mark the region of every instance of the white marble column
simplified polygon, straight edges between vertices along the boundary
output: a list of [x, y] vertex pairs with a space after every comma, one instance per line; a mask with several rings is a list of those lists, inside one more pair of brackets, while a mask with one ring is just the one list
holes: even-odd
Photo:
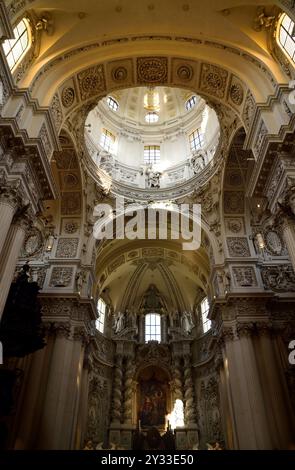
[[275, 337], [266, 325], [262, 323], [259, 326], [259, 353], [258, 358], [260, 365], [260, 373], [265, 394], [265, 400], [268, 413], [269, 421], [272, 431], [273, 447], [277, 449], [288, 449], [292, 444], [292, 436], [294, 429], [294, 414], [286, 386], [285, 372], [280, 363], [276, 353], [275, 341]]
[[224, 361], [225, 371], [229, 385], [229, 393], [230, 405], [232, 413], [232, 422], [235, 428], [236, 442], [237, 449], [243, 450], [244, 449], [263, 450], [272, 449], [273, 445], [268, 420], [268, 412], [266, 408], [256, 356], [252, 336], [251, 327], [246, 324], [239, 331], [239, 339], [228, 340], [225, 342]]
[[294, 271], [295, 273], [295, 223], [290, 217], [286, 217], [283, 222], [282, 225], [282, 232], [283, 236], [290, 258]]
[[0, 189], [0, 249], [0, 254], [2, 252], [6, 238], [10, 228], [14, 214], [18, 205], [20, 202], [19, 198], [17, 195], [17, 189], [6, 187]]
[[76, 432], [74, 449], [79, 450], [83, 449], [87, 428], [88, 411], [89, 379], [89, 375], [91, 372], [91, 365], [87, 356], [84, 356], [84, 361], [81, 380], [81, 394], [79, 402], [78, 418], [77, 421]]
[[18, 257], [24, 241], [28, 220], [26, 219], [21, 219], [12, 225], [6, 238], [4, 249], [4, 253], [1, 261], [0, 274], [0, 319], [1, 319], [6, 302], [9, 291], [14, 274]]
[[34, 449], [39, 436], [39, 434], [36, 430], [42, 414], [43, 401], [46, 393], [46, 387], [43, 385], [47, 383], [49, 369], [54, 341], [53, 337], [47, 335], [46, 340], [47, 346], [31, 355], [30, 354], [31, 361], [29, 369], [27, 372], [27, 378], [24, 384], [24, 393], [17, 417], [14, 450]]
[[36, 449], [45, 449], [70, 450], [75, 448], [75, 442], [79, 404], [81, 389], [81, 380], [83, 368], [84, 353], [83, 340], [76, 335], [70, 335], [70, 325], [61, 323], [56, 326], [56, 338], [53, 347], [46, 388], [45, 396], [42, 405], [42, 415], [40, 419], [39, 426], [38, 436], [36, 444]]

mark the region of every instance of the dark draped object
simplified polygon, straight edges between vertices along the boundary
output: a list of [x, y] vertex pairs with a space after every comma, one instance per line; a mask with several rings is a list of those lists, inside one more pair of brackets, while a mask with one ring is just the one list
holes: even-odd
[[3, 355], [4, 359], [10, 357], [23, 357], [44, 347], [45, 343], [41, 327], [41, 307], [38, 298], [38, 293], [40, 288], [36, 282], [29, 282], [29, 278], [28, 273], [29, 267], [26, 263], [23, 267], [16, 280], [11, 285], [8, 297], [0, 325], [0, 340], [3, 346]]

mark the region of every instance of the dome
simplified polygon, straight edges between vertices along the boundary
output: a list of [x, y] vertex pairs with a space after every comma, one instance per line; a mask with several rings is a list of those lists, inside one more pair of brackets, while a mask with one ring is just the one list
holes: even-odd
[[212, 160], [219, 142], [220, 128], [217, 116], [214, 110], [206, 103], [204, 99], [190, 91], [177, 88], [161, 87], [138, 87], [118, 91], [100, 100], [95, 108], [88, 115], [85, 125], [85, 138], [86, 146], [101, 179], [109, 189], [114, 189], [121, 185], [130, 189], [136, 195], [135, 189], [151, 191], [153, 197], [160, 191], [179, 188], [185, 182], [192, 180], [206, 169]]

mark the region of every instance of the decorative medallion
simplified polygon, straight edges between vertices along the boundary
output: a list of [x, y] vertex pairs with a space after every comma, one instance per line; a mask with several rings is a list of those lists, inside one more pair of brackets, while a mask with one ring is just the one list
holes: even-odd
[[201, 79], [200, 89], [219, 98], [224, 98], [227, 80], [228, 76], [228, 72], [216, 66], [208, 64], [202, 64]]
[[229, 254], [230, 256], [235, 257], [245, 257], [250, 256], [250, 252], [247, 240], [246, 238], [236, 237], [228, 237], [227, 239], [227, 243]]
[[140, 83], [154, 84], [155, 83], [166, 83], [168, 78], [168, 63], [167, 58], [161, 57], [148, 57], [144, 58], [137, 58], [137, 81]]
[[65, 108], [68, 108], [72, 106], [74, 102], [75, 98], [75, 92], [73, 88], [71, 87], [67, 87], [62, 90], [61, 99], [62, 97], [62, 103]]
[[238, 83], [235, 83], [231, 85], [230, 92], [230, 97], [232, 101], [235, 105], [240, 106], [242, 103], [244, 98], [244, 94], [242, 86]]
[[125, 81], [127, 77], [127, 70], [125, 67], [121, 66], [112, 69], [111, 74], [114, 81], [119, 81], [117, 82]]
[[68, 234], [73, 234], [77, 232], [78, 230], [78, 223], [74, 221], [68, 221], [67, 223], [66, 221], [64, 228], [64, 232]]
[[274, 230], [270, 230], [264, 234], [264, 237], [267, 249], [274, 255], [278, 256], [282, 255], [283, 250], [284, 246], [281, 238], [279, 234], [275, 231]]
[[25, 239], [23, 249], [23, 254], [22, 252], [23, 257], [31, 257], [39, 253], [43, 246], [43, 240], [41, 232], [37, 229], [33, 228], [28, 234]]
[[227, 222], [227, 229], [231, 232], [236, 234], [242, 231], [243, 229], [243, 224], [242, 220], [236, 219], [229, 219]]
[[89, 98], [101, 92], [105, 91], [106, 88], [105, 83], [105, 79], [104, 75], [103, 66], [99, 65], [100, 66], [92, 67], [83, 71], [78, 74], [78, 79], [81, 97], [83, 101], [84, 100]]
[[189, 65], [181, 65], [177, 70], [177, 75], [179, 79], [185, 81], [189, 81], [192, 79], [193, 75], [193, 68]]

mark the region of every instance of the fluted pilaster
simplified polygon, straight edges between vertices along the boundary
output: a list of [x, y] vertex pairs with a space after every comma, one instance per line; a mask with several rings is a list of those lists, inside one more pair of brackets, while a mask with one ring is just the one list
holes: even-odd
[[289, 217], [285, 217], [283, 222], [282, 225], [282, 232], [283, 236], [290, 258], [294, 271], [295, 271], [295, 222]]
[[1, 185], [2, 181], [0, 181], [0, 186], [2, 186], [0, 189], [0, 222], [1, 220], [0, 229], [0, 253], [1, 253], [9, 230], [17, 207], [21, 205], [21, 199], [18, 193], [19, 191], [17, 187], [12, 187], [5, 185]]
[[5, 252], [3, 257], [1, 261], [0, 280], [0, 319], [4, 309], [11, 284], [15, 270], [16, 264], [19, 254], [21, 248], [23, 244], [27, 227], [29, 222], [29, 218], [23, 217], [25, 218], [18, 219], [11, 227], [8, 234], [5, 246]]

